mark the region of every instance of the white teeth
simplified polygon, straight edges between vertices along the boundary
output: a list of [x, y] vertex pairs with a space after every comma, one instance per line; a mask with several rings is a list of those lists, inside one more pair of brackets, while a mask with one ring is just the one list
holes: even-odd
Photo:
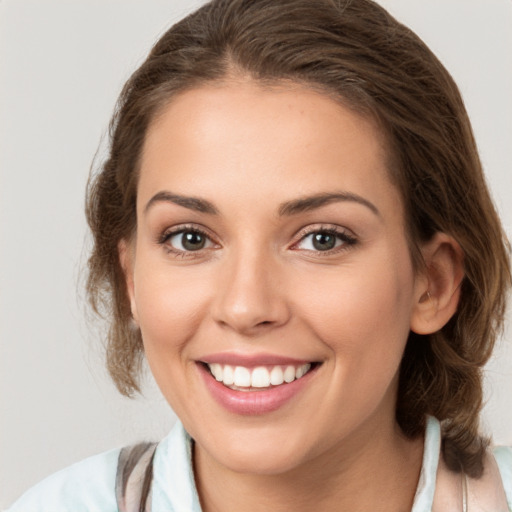
[[291, 366], [287, 366], [284, 372], [284, 381], [287, 383], [289, 383], [295, 380], [295, 367]]
[[234, 373], [234, 385], [240, 387], [251, 387], [251, 374], [250, 370], [244, 367], [236, 366]]
[[310, 362], [300, 366], [289, 365], [285, 367], [278, 365], [271, 367], [262, 366], [251, 369], [241, 366], [234, 367], [229, 365], [224, 365], [216, 363], [208, 364], [209, 369], [216, 380], [229, 387], [242, 388], [267, 388], [270, 386], [276, 386], [291, 382], [304, 376], [311, 368]]
[[298, 379], [305, 375], [310, 368], [311, 368], [311, 364], [308, 363], [297, 368], [295, 374], [296, 379]]
[[252, 371], [251, 382], [252, 387], [262, 388], [270, 386], [270, 375], [268, 371], [265, 367], [257, 367]]
[[219, 381], [223, 381], [223, 369], [221, 365], [219, 364], [211, 364], [210, 367], [211, 372], [218, 382]]
[[283, 371], [281, 367], [280, 366], [276, 366], [271, 370], [270, 375], [270, 383], [273, 385], [279, 385], [283, 384], [284, 380]]
[[234, 384], [234, 372], [233, 367], [227, 365], [224, 367], [223, 376], [223, 383], [227, 385], [231, 385]]

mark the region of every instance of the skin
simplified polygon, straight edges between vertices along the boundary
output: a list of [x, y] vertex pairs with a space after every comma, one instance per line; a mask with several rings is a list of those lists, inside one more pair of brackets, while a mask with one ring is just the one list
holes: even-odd
[[[126, 274], [133, 315], [141, 330], [148, 362], [162, 392], [195, 441], [194, 462], [199, 494], [204, 511], [309, 510], [410, 510], [421, 467], [422, 439], [408, 440], [402, 434], [394, 419], [398, 369], [409, 331], [431, 332], [443, 326], [455, 310], [462, 270], [460, 251], [450, 237], [440, 234], [421, 249], [427, 262], [423, 273], [414, 271], [407, 242], [401, 196], [389, 177], [384, 139], [372, 121], [365, 119], [323, 95], [299, 86], [266, 88], [249, 81], [203, 86], [177, 95], [149, 127], [143, 151], [137, 203], [138, 228], [132, 242], [120, 243], [121, 261]], [[211, 353], [268, 354], [322, 363], [304, 388], [281, 408], [266, 414], [246, 416], [229, 412], [213, 400], [198, 369], [198, 362]], [[314, 194], [349, 193], [349, 199], [332, 201], [312, 209], [281, 215], [283, 204]], [[181, 235], [168, 233], [185, 229], [202, 229], [208, 237], [203, 249], [185, 252]], [[320, 251], [313, 246], [311, 233], [335, 228], [341, 235], [334, 250]], [[208, 200], [218, 213], [207, 213], [164, 198], [162, 193]]]

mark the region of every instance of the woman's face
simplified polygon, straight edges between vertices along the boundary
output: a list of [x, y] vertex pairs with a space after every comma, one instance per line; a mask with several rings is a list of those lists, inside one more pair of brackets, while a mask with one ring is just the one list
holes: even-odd
[[147, 358], [158, 385], [200, 450], [214, 462], [235, 470], [273, 474], [293, 469], [321, 455], [371, 443], [382, 429], [393, 428], [397, 374], [418, 292], [406, 238], [401, 197], [388, 176], [383, 138], [375, 125], [323, 95], [301, 87], [264, 88], [252, 82], [200, 87], [178, 95], [149, 128], [142, 158], [137, 205], [138, 220], [135, 241], [124, 257], [134, 317], [141, 330]]

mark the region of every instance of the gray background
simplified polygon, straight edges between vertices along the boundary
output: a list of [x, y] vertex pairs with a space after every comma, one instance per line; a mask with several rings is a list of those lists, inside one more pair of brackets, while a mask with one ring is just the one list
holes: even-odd
[[[119, 89], [163, 30], [199, 4], [200, 0], [0, 0], [0, 509], [4, 508], [24, 490], [50, 473], [83, 457], [144, 438], [158, 439], [167, 432], [175, 418], [148, 376], [143, 397], [133, 401], [120, 397], [102, 367], [101, 324], [87, 322], [82, 290], [83, 267], [87, 257], [87, 237], [83, 213], [84, 188], [92, 158], [105, 132]], [[489, 182], [509, 236], [512, 232], [511, 179], [512, 147], [512, 2], [508, 0], [380, 0], [383, 5], [412, 28], [432, 47], [459, 83], [471, 117]], [[497, 443], [512, 444], [512, 351], [509, 341], [507, 333], [486, 373], [486, 395], [488, 399], [483, 421], [485, 430], [493, 433]]]

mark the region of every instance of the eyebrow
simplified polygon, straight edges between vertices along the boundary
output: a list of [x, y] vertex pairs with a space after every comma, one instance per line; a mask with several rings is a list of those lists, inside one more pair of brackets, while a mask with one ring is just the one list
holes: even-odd
[[[380, 217], [380, 212], [374, 204], [362, 197], [356, 194], [345, 192], [339, 192], [335, 193], [321, 193], [296, 199], [282, 203], [278, 210], [279, 216], [290, 216], [319, 208], [335, 202], [355, 202], [366, 207], [376, 215]], [[186, 208], [191, 210], [218, 216], [219, 211], [210, 201], [196, 197], [184, 196], [166, 191], [161, 191], [154, 195], [148, 202], [145, 207], [144, 214], [155, 204], [159, 202], [169, 202]]]
[[304, 212], [313, 210], [335, 202], [354, 202], [363, 205], [373, 212], [375, 215], [380, 216], [380, 213], [377, 207], [372, 203], [359, 195], [347, 192], [340, 192], [336, 193], [321, 193], [289, 201], [282, 204], [279, 209], [279, 216], [289, 216]]
[[214, 215], [218, 215], [219, 213], [218, 209], [210, 202], [206, 200], [194, 197], [184, 196], [165, 191], [161, 191], [154, 195], [148, 202], [145, 207], [144, 212], [145, 213], [155, 204], [159, 202], [168, 202], [196, 211]]

